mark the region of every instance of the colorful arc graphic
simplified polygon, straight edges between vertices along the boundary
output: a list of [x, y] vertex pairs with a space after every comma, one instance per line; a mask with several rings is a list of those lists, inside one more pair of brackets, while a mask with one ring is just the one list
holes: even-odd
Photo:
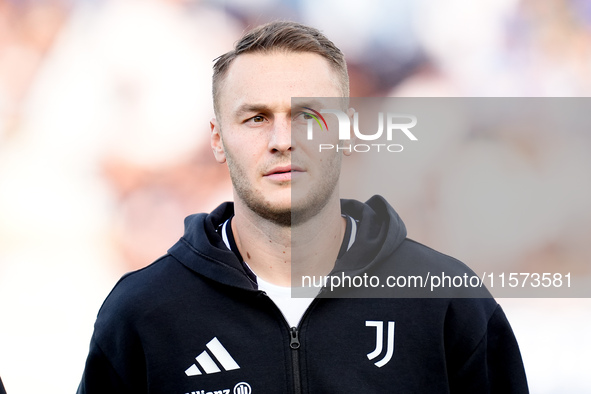
[[316, 120], [322, 130], [323, 128], [321, 123], [320, 122], [319, 118], [321, 119], [325, 126], [327, 131], [328, 131], [328, 127], [326, 122], [323, 116], [317, 111], [308, 107], [302, 107], [314, 113], [312, 114], [308, 114], [311, 116]]

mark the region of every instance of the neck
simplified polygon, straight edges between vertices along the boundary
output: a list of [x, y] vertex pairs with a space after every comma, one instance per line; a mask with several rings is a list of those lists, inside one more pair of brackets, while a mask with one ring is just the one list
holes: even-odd
[[333, 268], [344, 237], [346, 222], [341, 216], [340, 202], [336, 194], [322, 211], [307, 221], [296, 226], [283, 226], [264, 219], [248, 209], [245, 205], [237, 201], [235, 205], [235, 216], [231, 223], [234, 237], [238, 248], [243, 258], [256, 275], [268, 282], [283, 286], [301, 286], [301, 275], [327, 275]]

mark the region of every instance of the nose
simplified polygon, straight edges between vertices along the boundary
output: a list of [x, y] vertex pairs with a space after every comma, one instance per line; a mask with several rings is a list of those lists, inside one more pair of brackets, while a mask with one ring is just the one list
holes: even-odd
[[292, 142], [291, 127], [291, 119], [288, 117], [276, 117], [274, 120], [269, 141], [269, 150], [274, 153], [277, 152], [284, 153], [290, 151], [292, 151], [294, 147]]

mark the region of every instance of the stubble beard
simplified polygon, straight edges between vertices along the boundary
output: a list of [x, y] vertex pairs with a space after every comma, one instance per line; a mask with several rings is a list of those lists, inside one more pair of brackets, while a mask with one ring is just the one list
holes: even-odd
[[[307, 184], [301, 185], [291, 183], [291, 192], [292, 202], [289, 207], [277, 207], [263, 195], [260, 191], [255, 189], [248, 180], [246, 170], [237, 162], [229, 151], [225, 149], [226, 158], [232, 183], [236, 194], [250, 210], [263, 219], [283, 227], [297, 226], [306, 222], [319, 213], [328, 203], [336, 190], [340, 174], [341, 162], [341, 155], [336, 153], [325, 168], [322, 179], [317, 186]], [[291, 162], [291, 154], [276, 158], [278, 163]], [[296, 205], [292, 205], [294, 194], [298, 197]]]

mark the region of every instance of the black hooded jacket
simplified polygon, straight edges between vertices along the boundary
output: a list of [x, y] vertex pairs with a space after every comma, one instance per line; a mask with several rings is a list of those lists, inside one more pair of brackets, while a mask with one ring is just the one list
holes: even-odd
[[[246, 273], [242, 262], [226, 247], [218, 230], [220, 225], [233, 214], [233, 204], [224, 203], [210, 214], [200, 214], [187, 217], [185, 234], [164, 256], [148, 267], [124, 276], [113, 289], [99, 312], [79, 393], [253, 394], [270, 393], [528, 393], [524, 369], [516, 340], [501, 308], [487, 293], [459, 294], [460, 298], [443, 293], [435, 296], [424, 296], [428, 289], [390, 289], [373, 292], [361, 288], [324, 291], [311, 304], [297, 327], [290, 327], [277, 307]], [[473, 274], [464, 264], [408, 239], [401, 219], [381, 197], [374, 197], [365, 204], [351, 200], [342, 200], [342, 211], [358, 221], [357, 238], [350, 250], [337, 260], [333, 275], [375, 275], [384, 280], [384, 275]]]

